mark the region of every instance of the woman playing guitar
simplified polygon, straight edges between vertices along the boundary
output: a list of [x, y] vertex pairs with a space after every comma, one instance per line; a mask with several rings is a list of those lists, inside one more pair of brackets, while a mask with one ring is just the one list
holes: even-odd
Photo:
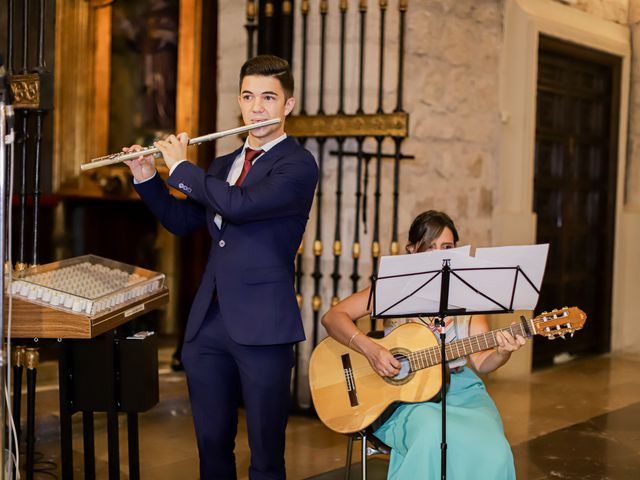
[[[496, 370], [508, 361], [512, 353], [525, 344], [525, 338], [519, 335], [514, 337], [507, 332], [497, 332], [497, 348], [471, 354], [468, 358], [473, 369], [467, 367], [467, 359], [463, 357], [450, 362], [451, 378], [447, 394], [447, 432], [448, 446], [447, 479], [515, 479], [513, 456], [504, 432], [500, 416], [482, 381], [475, 373], [485, 374]], [[388, 479], [438, 478], [440, 474], [440, 444], [441, 402], [404, 403], [374, 432], [375, 436], [391, 448], [391, 457]], [[370, 313], [368, 303], [370, 291], [369, 287], [350, 296], [330, 309], [323, 317], [322, 322], [330, 336], [341, 343], [365, 356], [375, 372], [382, 377], [394, 377], [399, 373], [400, 363], [384, 346], [374, 341], [357, 328], [354, 321]], [[430, 210], [417, 215], [411, 226], [406, 250], [409, 254], [413, 253], [454, 248], [458, 240], [458, 233], [452, 220], [445, 213]], [[490, 331], [486, 315], [468, 316], [445, 319], [446, 342]], [[422, 322], [431, 327], [429, 318], [412, 319], [385, 319], [385, 335], [403, 322]]]

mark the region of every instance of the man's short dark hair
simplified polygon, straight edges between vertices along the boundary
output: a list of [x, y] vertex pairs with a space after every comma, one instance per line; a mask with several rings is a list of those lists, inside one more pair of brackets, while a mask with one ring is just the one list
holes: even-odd
[[258, 76], [271, 76], [277, 78], [280, 82], [287, 98], [293, 97], [294, 88], [294, 81], [289, 64], [285, 59], [272, 55], [258, 55], [245, 62], [240, 71], [239, 86], [241, 90], [244, 77], [253, 75]]

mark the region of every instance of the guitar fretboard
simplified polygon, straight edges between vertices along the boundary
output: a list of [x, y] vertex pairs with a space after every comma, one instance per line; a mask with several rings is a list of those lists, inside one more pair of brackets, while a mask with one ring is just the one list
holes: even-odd
[[[445, 346], [446, 362], [481, 351], [487, 350], [497, 346], [497, 332], [508, 332], [513, 336], [520, 335], [524, 337], [529, 337], [535, 332], [533, 319], [524, 322], [499, 329], [465, 338], [449, 343]], [[407, 357], [410, 363], [411, 369], [413, 371], [431, 367], [441, 363], [441, 347], [439, 345], [409, 353]]]

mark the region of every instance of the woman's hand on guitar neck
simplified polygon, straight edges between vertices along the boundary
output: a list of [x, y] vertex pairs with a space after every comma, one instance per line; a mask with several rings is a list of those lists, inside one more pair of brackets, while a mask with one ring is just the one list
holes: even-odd
[[[475, 368], [480, 374], [486, 374], [494, 371], [506, 363], [510, 358], [512, 353], [518, 350], [526, 343], [526, 339], [519, 335], [514, 336], [504, 330], [496, 330], [495, 336], [497, 344], [494, 349], [480, 352], [472, 355], [471, 358]], [[489, 331], [488, 321], [485, 316], [473, 316], [470, 331], [471, 335], [475, 335], [479, 333], [485, 333]]]
[[400, 362], [385, 348], [380, 344], [376, 342], [364, 335], [358, 335], [353, 342], [357, 349], [366, 357], [374, 371], [379, 375], [383, 377], [395, 377], [400, 371]]
[[496, 347], [496, 352], [501, 355], [506, 356], [510, 356], [513, 352], [518, 350], [522, 346], [526, 343], [526, 339], [520, 335], [512, 336], [509, 332], [505, 331], [498, 331], [496, 334], [496, 340], [498, 345]]

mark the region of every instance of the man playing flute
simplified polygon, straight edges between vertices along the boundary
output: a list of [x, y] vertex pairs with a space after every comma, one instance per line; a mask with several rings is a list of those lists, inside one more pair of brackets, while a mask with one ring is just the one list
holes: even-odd
[[[183, 133], [156, 143], [169, 170], [168, 185], [184, 193], [187, 199], [179, 200], [170, 195], [166, 185], [156, 172], [152, 156], [144, 156], [127, 162], [132, 172], [136, 191], [165, 228], [178, 236], [206, 226], [212, 241], [206, 268], [188, 318], [182, 354], [188, 385], [200, 458], [201, 479], [236, 479], [234, 448], [238, 417], [237, 410], [241, 396], [245, 407], [251, 459], [248, 477], [253, 480], [285, 478], [284, 446], [290, 399], [291, 370], [294, 364], [294, 344], [305, 338], [301, 317], [294, 290], [294, 260], [304, 232], [318, 179], [318, 169], [313, 156], [284, 132], [284, 120], [294, 107], [294, 81], [287, 61], [274, 56], [262, 55], [246, 61], [240, 72], [240, 92], [238, 100], [244, 123], [249, 124], [276, 118], [283, 119], [280, 123], [251, 130], [242, 148], [214, 160], [207, 171], [186, 160], [187, 135]], [[124, 151], [135, 151], [141, 147], [134, 145]]]

